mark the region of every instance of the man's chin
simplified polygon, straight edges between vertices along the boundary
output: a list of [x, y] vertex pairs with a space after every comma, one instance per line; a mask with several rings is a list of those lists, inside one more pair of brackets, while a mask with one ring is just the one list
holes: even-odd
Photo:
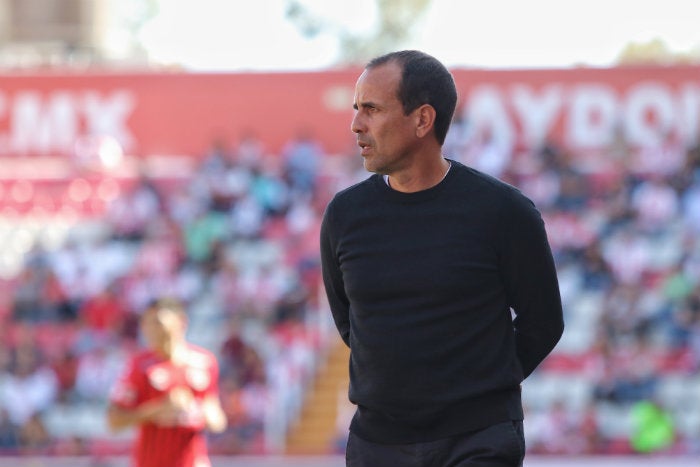
[[369, 172], [381, 174], [382, 172], [381, 168], [374, 164], [372, 160], [364, 156], [363, 160], [363, 164], [365, 169]]

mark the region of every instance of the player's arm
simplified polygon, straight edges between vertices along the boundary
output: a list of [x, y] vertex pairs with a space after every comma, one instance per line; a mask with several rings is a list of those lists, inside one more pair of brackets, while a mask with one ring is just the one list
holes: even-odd
[[135, 361], [132, 361], [127, 370], [117, 381], [111, 391], [106, 415], [108, 428], [113, 431], [117, 431], [148, 422], [164, 425], [174, 424], [183, 411], [184, 406], [189, 403], [192, 395], [177, 389], [170, 391], [161, 398], [143, 401], [141, 391], [145, 383], [143, 372], [139, 371]]
[[204, 424], [204, 428], [212, 432], [217, 433], [223, 432], [227, 427], [227, 417], [222, 407], [219, 395], [219, 366], [215, 355], [210, 355], [209, 377], [210, 383], [204, 396], [201, 403], [201, 412]]
[[[114, 431], [148, 422], [163, 426], [173, 426], [179, 424], [190, 415], [196, 404], [194, 397], [190, 389], [185, 387], [176, 387], [169, 390], [163, 397], [142, 403], [132, 408], [126, 407], [111, 403], [107, 412], [108, 426]], [[220, 423], [217, 418], [216, 407], [207, 409], [211, 414], [212, 426], [219, 427]], [[201, 410], [194, 412], [206, 415], [205, 406], [202, 404]]]
[[223, 432], [227, 426], [227, 419], [217, 395], [211, 394], [205, 397], [202, 403], [202, 410], [206, 429], [207, 429], [215, 433]]
[[155, 400], [144, 403], [132, 408], [121, 407], [113, 403], [110, 404], [107, 410], [107, 419], [108, 427], [113, 431], [118, 431], [148, 422], [155, 422], [162, 421], [170, 413], [174, 417], [177, 413], [173, 406], [169, 401], [159, 400]]
[[120, 375], [115, 384], [111, 389], [109, 397], [109, 402], [106, 414], [106, 419], [109, 430], [116, 432], [141, 423], [147, 420], [150, 415], [146, 412], [150, 409], [148, 404], [139, 405], [139, 389], [141, 380], [141, 376], [137, 368], [135, 360], [132, 359], [123, 374]]
[[109, 429], [113, 431], [118, 431], [141, 424], [149, 420], [150, 416], [145, 405], [140, 407], [127, 409], [110, 404], [107, 411], [107, 421]]

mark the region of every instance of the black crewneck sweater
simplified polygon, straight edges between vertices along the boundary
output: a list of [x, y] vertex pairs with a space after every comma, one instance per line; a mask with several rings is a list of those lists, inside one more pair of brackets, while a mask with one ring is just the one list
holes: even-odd
[[440, 184], [421, 192], [403, 193], [391, 189], [379, 174], [338, 193], [328, 205], [322, 222], [321, 247], [323, 278], [332, 314], [340, 335], [351, 350], [349, 398], [359, 407], [349, 429], [362, 438], [379, 443], [405, 443], [431, 441], [481, 428], [497, 422], [523, 419], [519, 385], [555, 346], [563, 331], [562, 308], [554, 263], [541, 216], [532, 203], [515, 188], [452, 160], [452, 167]]

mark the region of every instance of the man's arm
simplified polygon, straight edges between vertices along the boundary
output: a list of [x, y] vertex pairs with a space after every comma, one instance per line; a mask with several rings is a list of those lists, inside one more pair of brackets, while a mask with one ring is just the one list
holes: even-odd
[[143, 403], [136, 407], [132, 408], [127, 408], [110, 403], [107, 412], [107, 419], [108, 427], [113, 431], [118, 431], [145, 423], [150, 422], [161, 424], [173, 424], [183, 409], [173, 400], [175, 396], [169, 395], [168, 397]]
[[199, 408], [203, 421], [204, 428], [214, 433], [222, 433], [227, 427], [227, 417], [221, 405], [219, 393], [219, 380], [220, 376], [217, 358], [211, 353], [208, 359], [210, 359], [209, 374], [210, 383], [208, 388], [201, 401]]
[[553, 349], [563, 334], [564, 324], [562, 306], [554, 260], [552, 254], [541, 215], [532, 202], [522, 195], [514, 196], [512, 205], [504, 213], [503, 222], [504, 248], [501, 259], [501, 269], [508, 296], [508, 302], [516, 316], [513, 323], [515, 332], [518, 357], [525, 377], [532, 373]]
[[206, 428], [215, 433], [221, 433], [227, 428], [227, 419], [220, 403], [219, 397], [215, 395], [207, 395], [203, 401], [202, 408]]
[[332, 221], [332, 216], [329, 207], [324, 214], [321, 226], [320, 241], [322, 276], [327, 297], [334, 321], [341, 337], [345, 344], [349, 346], [350, 342], [349, 338], [350, 334], [349, 305], [349, 301], [345, 293], [344, 283], [338, 262], [337, 255], [331, 239], [330, 233]]
[[224, 431], [227, 426], [227, 420], [217, 395], [213, 394], [208, 395], [198, 404], [190, 390], [186, 388], [181, 387], [172, 389], [166, 396], [161, 399], [146, 402], [134, 408], [121, 407], [113, 403], [108, 407], [107, 414], [108, 425], [111, 430], [116, 431], [150, 422], [162, 426], [174, 426], [189, 418], [194, 414], [195, 419], [203, 420], [205, 428], [216, 433]]

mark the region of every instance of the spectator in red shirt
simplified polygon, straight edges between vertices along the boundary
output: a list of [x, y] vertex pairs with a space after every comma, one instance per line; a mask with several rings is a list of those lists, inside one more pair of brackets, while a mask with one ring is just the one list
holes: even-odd
[[58, 387], [58, 399], [62, 402], [71, 402], [74, 398], [75, 386], [79, 363], [79, 359], [73, 350], [69, 348], [62, 348], [51, 356], [50, 365], [56, 376]]
[[211, 352], [187, 342], [185, 336], [187, 320], [184, 308], [179, 302], [162, 298], [147, 308], [141, 319], [141, 331], [149, 348], [134, 356], [112, 391], [107, 414], [109, 427], [114, 431], [136, 425], [140, 427], [134, 448], [134, 467], [210, 467], [204, 431], [221, 432], [226, 428], [227, 421], [219, 400], [218, 385], [218, 362]]
[[85, 301], [79, 312], [83, 321], [93, 332], [110, 334], [115, 336], [120, 334], [121, 327], [125, 317], [126, 311], [122, 303], [115, 285], [111, 285]]

